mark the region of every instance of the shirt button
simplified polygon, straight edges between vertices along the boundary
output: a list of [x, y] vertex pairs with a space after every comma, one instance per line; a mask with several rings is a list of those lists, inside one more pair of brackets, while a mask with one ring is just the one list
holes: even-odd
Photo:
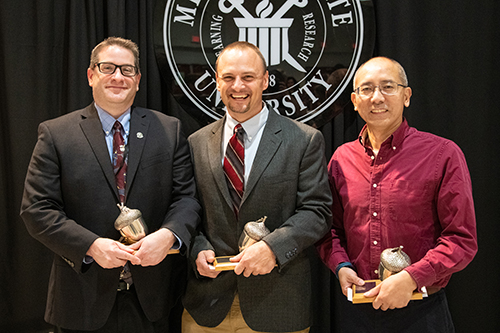
[[379, 244], [378, 243], [376, 240], [372, 243], [375, 245]]
[[377, 274], [378, 274], [378, 270], [375, 270], [374, 273]]
[[373, 184], [373, 187], [376, 188], [377, 186], [377, 184]]
[[378, 215], [377, 212], [373, 212], [373, 216], [376, 217]]
[[375, 158], [375, 156], [371, 156], [371, 159], [374, 160]]
[[392, 149], [395, 150], [396, 150], [396, 146], [393, 146]]

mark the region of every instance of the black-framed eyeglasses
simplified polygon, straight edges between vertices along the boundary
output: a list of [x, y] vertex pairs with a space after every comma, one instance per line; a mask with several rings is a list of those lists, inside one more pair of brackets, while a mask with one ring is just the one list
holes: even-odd
[[137, 75], [138, 71], [137, 67], [130, 65], [117, 65], [112, 63], [106, 62], [101, 62], [96, 64], [96, 65], [99, 69], [99, 71], [103, 74], [114, 74], [117, 68], [119, 68], [121, 72], [122, 75], [128, 77], [133, 77]]
[[355, 93], [362, 97], [368, 98], [372, 97], [377, 87], [381, 93], [388, 96], [395, 95], [398, 93], [399, 87], [403, 87], [405, 88], [409, 86], [404, 85], [391, 81], [387, 81], [378, 85], [367, 84], [362, 85], [355, 89]]

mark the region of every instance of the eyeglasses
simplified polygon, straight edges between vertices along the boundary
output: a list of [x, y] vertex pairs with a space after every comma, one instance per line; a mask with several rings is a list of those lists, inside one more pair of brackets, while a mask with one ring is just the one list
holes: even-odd
[[403, 87], [405, 88], [409, 86], [396, 83], [397, 82], [387, 81], [377, 86], [369, 84], [363, 85], [359, 87], [354, 90], [356, 93], [362, 97], [367, 98], [371, 97], [374, 93], [378, 86], [380, 92], [384, 95], [390, 96], [398, 94], [399, 87]]
[[99, 69], [99, 71], [103, 74], [114, 74], [117, 68], [121, 69], [120, 70], [122, 75], [128, 77], [133, 77], [137, 75], [138, 71], [137, 67], [130, 65], [118, 65], [111, 63], [105, 62], [101, 62], [96, 64], [96, 65]]

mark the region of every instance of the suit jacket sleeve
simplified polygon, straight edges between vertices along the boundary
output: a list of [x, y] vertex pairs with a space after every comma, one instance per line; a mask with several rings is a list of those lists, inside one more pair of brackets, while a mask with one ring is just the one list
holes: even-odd
[[177, 121], [176, 134], [176, 140], [177, 144], [174, 150], [173, 163], [172, 202], [165, 217], [162, 227], [169, 229], [179, 237], [184, 245], [181, 250], [183, 254], [190, 247], [191, 237], [195, 234], [196, 228], [200, 220], [199, 212], [201, 209], [199, 203], [196, 199], [196, 188], [193, 173], [188, 142], [181, 129], [180, 121]]
[[99, 236], [67, 217], [64, 211], [64, 204], [61, 191], [61, 162], [55, 146], [49, 126], [42, 122], [39, 127], [38, 141], [35, 147], [27, 173], [21, 209], [21, 215], [31, 235], [61, 257], [78, 272], [80, 272], [86, 251]]
[[[299, 152], [303, 154], [299, 166], [295, 213], [288, 218], [280, 227], [264, 238], [264, 240], [271, 248], [277, 257], [277, 261], [281, 268], [297, 256], [296, 255], [319, 240], [329, 229], [331, 224], [331, 196], [326, 169], [326, 162], [324, 154], [324, 140], [322, 134], [318, 131], [314, 129], [314, 133], [308, 137], [309, 141], [304, 151]], [[288, 153], [300, 153], [295, 150]]]

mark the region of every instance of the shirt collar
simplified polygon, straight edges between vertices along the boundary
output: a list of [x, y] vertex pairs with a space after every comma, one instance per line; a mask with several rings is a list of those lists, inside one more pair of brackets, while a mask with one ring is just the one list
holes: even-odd
[[106, 136], [112, 135], [113, 126], [116, 120], [118, 120], [122, 125], [126, 135], [129, 133], [130, 121], [131, 108], [128, 108], [118, 119], [116, 119], [96, 104], [94, 103], [100, 119], [102, 126], [104, 132]]
[[[245, 131], [247, 140], [252, 141], [255, 137], [259, 131], [266, 123], [269, 115], [269, 111], [263, 102], [263, 108], [258, 114], [251, 118], [241, 124]], [[234, 128], [239, 122], [232, 118], [226, 111], [226, 130], [229, 130], [232, 136]]]
[[[389, 143], [392, 147], [397, 147], [401, 145], [403, 141], [406, 136], [407, 131], [409, 128], [406, 118], [403, 117], [403, 120], [401, 124], [396, 131], [389, 136], [383, 144]], [[359, 143], [364, 147], [365, 147], [367, 136], [367, 125], [365, 124], [359, 134], [358, 139]]]

